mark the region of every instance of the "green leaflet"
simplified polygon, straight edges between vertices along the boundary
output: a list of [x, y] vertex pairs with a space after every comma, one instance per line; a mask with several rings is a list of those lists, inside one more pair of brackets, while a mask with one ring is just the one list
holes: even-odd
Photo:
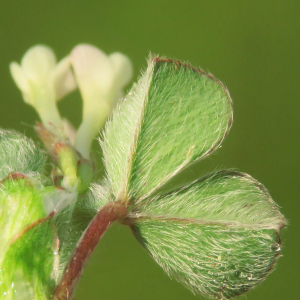
[[39, 177], [43, 174], [46, 159], [44, 151], [40, 148], [35, 145], [33, 141], [21, 134], [13, 131], [0, 130], [0, 180], [7, 176], [10, 173], [14, 173], [18, 172], [24, 174], [32, 176]]
[[246, 231], [241, 228], [227, 228], [223, 226], [216, 226], [170, 221], [143, 220], [138, 222], [133, 228], [136, 237], [148, 250], [153, 257], [168, 275], [182, 283], [193, 292], [210, 298], [221, 299], [227, 299], [244, 293], [262, 281], [271, 270], [280, 250], [278, 234], [273, 230], [256, 230], [250, 229]]
[[154, 196], [156, 191], [170, 179], [188, 165], [198, 159], [202, 159], [218, 148], [229, 130], [232, 122], [232, 103], [227, 89], [212, 76], [184, 64], [166, 59], [150, 58], [148, 68], [139, 81], [116, 109], [106, 127], [102, 144], [108, 178], [111, 188], [111, 201], [117, 200], [127, 204], [130, 212], [127, 220], [140, 243], [145, 246], [153, 257], [170, 276], [181, 282], [195, 293], [218, 299], [227, 299], [244, 293], [262, 281], [272, 269], [280, 251], [279, 230], [287, 223], [264, 187], [248, 175], [236, 172], [222, 171], [208, 175], [182, 188], [163, 195]]
[[50, 299], [52, 293], [55, 285], [55, 268], [54, 268], [56, 248], [56, 242], [54, 233], [53, 220], [52, 215], [47, 218], [39, 220], [36, 224], [30, 226], [14, 240], [11, 243], [9, 249], [6, 253], [0, 269], [0, 291], [1, 299], [10, 300], [46, 300]]
[[0, 183], [0, 234], [1, 238], [0, 249], [0, 267], [3, 258], [9, 246], [11, 239], [17, 235], [27, 226], [46, 216], [43, 204], [43, 199], [40, 190], [33, 185], [27, 178], [20, 174], [14, 174], [13, 177], [9, 177]]
[[168, 218], [193, 219], [200, 220], [204, 222], [221, 222], [236, 226], [253, 226], [257, 228], [266, 228], [278, 230], [285, 225], [285, 220], [282, 214], [278, 211], [277, 206], [263, 186], [249, 175], [244, 173], [229, 171], [221, 171], [207, 175], [180, 189], [164, 195], [146, 199], [136, 200], [134, 205], [136, 213], [138, 217], [143, 215]]
[[232, 121], [232, 109], [230, 96], [226, 88], [212, 76], [176, 61], [150, 57], [148, 69], [121, 104], [115, 110], [111, 121], [107, 124], [104, 135], [104, 140], [102, 144], [108, 176], [110, 180], [115, 197], [119, 200], [125, 202], [129, 199], [143, 198], [152, 193], [191, 162], [206, 156], [218, 147], [228, 132]]
[[133, 231], [138, 239], [147, 249], [154, 258], [170, 276], [181, 282], [195, 293], [220, 299], [228, 299], [246, 292], [264, 279], [272, 269], [280, 251], [279, 229], [285, 225], [285, 220], [278, 210], [267, 191], [256, 181], [248, 175], [234, 172], [221, 171], [207, 176], [185, 187], [165, 195], [153, 199], [143, 200], [137, 203], [131, 214], [133, 222]]

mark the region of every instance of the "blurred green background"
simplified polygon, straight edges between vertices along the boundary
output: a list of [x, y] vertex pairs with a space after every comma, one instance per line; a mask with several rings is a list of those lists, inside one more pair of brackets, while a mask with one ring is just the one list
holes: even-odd
[[[59, 59], [66, 55], [78, 43], [92, 43], [108, 53], [119, 51], [128, 55], [133, 61], [136, 80], [141, 68], [145, 68], [149, 51], [190, 62], [213, 74], [228, 86], [234, 101], [234, 126], [220, 149], [185, 176], [190, 177], [218, 168], [233, 168], [250, 174], [266, 186], [288, 220], [290, 225], [282, 233], [283, 251], [275, 272], [271, 274], [263, 284], [247, 294], [247, 300], [284, 299], [293, 300], [299, 299], [300, 289], [300, 131], [299, 117], [300, 113], [300, 2], [295, 0], [236, 1], [226, 0], [202, 1], [154, 0], [150, 1], [134, 0], [121, 1], [35, 0], [1, 0], [0, 5], [0, 86], [1, 90], [0, 109], [0, 127], [17, 129], [38, 140], [32, 126], [36, 118], [35, 112], [24, 103], [9, 74], [8, 65], [13, 60], [19, 61], [26, 50], [34, 44], [43, 43], [53, 47]], [[107, 233], [91, 258], [76, 291], [76, 300], [168, 300], [197, 299], [178, 283], [169, 279], [137, 242], [126, 227], [115, 224]], [[80, 122], [80, 98], [78, 92], [70, 95], [59, 104], [62, 114], [69, 117], [77, 127]], [[100, 150], [97, 146], [97, 152], [100, 159]]]

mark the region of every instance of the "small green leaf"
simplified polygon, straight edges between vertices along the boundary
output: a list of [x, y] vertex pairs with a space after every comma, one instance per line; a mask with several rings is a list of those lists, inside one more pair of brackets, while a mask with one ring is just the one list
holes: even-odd
[[11, 131], [0, 130], [0, 179], [2, 179], [10, 173], [14, 173], [18, 172], [23, 174], [37, 177], [41, 175], [44, 171], [45, 163], [46, 159], [45, 156], [45, 152], [40, 148], [35, 145], [33, 141], [17, 132]]
[[153, 257], [169, 275], [181, 282], [195, 293], [220, 299], [227, 299], [244, 293], [262, 281], [270, 272], [279, 256], [280, 246], [279, 229], [285, 226], [285, 220], [278, 210], [276, 205], [264, 187], [248, 175], [235, 172], [222, 171], [206, 176], [187, 186], [165, 195], [150, 199], [146, 199], [136, 202], [130, 216], [134, 223], [132, 227], [137, 238], [147, 249]]
[[284, 218], [278, 210], [276, 204], [271, 198], [269, 194], [263, 186], [249, 175], [244, 173], [224, 170], [207, 175], [180, 189], [159, 197], [135, 200], [134, 205], [139, 214], [144, 214], [172, 218], [176, 217], [182, 219], [187, 218], [200, 220], [204, 222], [220, 222], [231, 224], [237, 226], [246, 226], [264, 227], [277, 230], [284, 226], [285, 222]]
[[0, 234], [1, 238], [0, 249], [0, 266], [12, 238], [17, 235], [27, 226], [46, 216], [43, 204], [43, 199], [41, 191], [23, 175], [18, 173], [9, 176], [0, 183]]
[[53, 224], [53, 217], [49, 216], [48, 218], [39, 220], [30, 226], [22, 233], [13, 240], [8, 250], [0, 267], [0, 294], [1, 299], [10, 300], [49, 300], [54, 289], [55, 285], [55, 258], [57, 254], [56, 246], [58, 245], [55, 236]]
[[113, 191], [117, 199], [125, 202], [129, 199], [145, 197], [153, 192], [190, 163], [206, 156], [218, 147], [228, 132], [232, 121], [232, 109], [230, 96], [226, 88], [214, 77], [192, 67], [175, 61], [157, 58], [150, 58], [148, 68], [144, 75], [114, 112], [112, 119], [105, 128], [103, 147], [108, 176], [111, 182]]

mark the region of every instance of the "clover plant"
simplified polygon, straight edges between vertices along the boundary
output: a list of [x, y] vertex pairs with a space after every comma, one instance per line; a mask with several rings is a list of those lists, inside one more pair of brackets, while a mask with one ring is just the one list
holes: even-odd
[[[150, 55], [147, 68], [125, 97], [122, 92], [133, 76], [131, 61], [121, 53], [106, 54], [93, 46], [83, 44], [75, 47], [70, 54], [58, 63], [52, 49], [42, 45], [34, 46], [26, 52], [20, 64], [14, 62], [10, 66], [12, 76], [23, 96], [25, 102], [34, 107], [42, 120], [34, 127], [44, 146], [38, 146], [22, 134], [7, 130], [0, 131], [0, 299], [15, 300], [70, 299], [88, 258], [111, 223], [117, 221], [130, 227], [136, 238], [168, 275], [180, 282], [194, 293], [206, 299], [228, 299], [243, 294], [257, 285], [273, 270], [281, 251], [280, 230], [286, 225], [286, 221], [265, 187], [247, 174], [229, 170], [220, 170], [168, 190], [164, 189], [171, 179], [196, 162], [205, 158], [218, 149], [231, 128], [233, 117], [232, 100], [226, 87], [212, 75], [178, 61]], [[83, 103], [82, 122], [77, 131], [66, 119], [61, 118], [56, 102], [77, 88], [81, 91]], [[91, 146], [99, 131], [106, 177], [95, 183], [95, 166]], [[53, 161], [51, 174], [47, 173], [48, 157]]]

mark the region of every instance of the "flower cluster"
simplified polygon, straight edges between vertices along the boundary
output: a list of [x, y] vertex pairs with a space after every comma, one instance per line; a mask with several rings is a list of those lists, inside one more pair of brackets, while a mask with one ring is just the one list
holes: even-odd
[[[68, 56], [57, 62], [55, 54], [49, 47], [42, 45], [38, 45], [31, 48], [26, 52], [22, 59], [20, 64], [12, 62], [10, 66], [10, 71], [15, 82], [22, 94], [25, 102], [33, 106], [39, 115], [44, 126], [48, 130], [54, 133], [64, 133], [65, 137], [68, 138], [75, 148], [84, 158], [89, 159], [91, 143], [98, 132], [103, 126], [107, 118], [115, 104], [123, 95], [123, 88], [128, 84], [132, 77], [132, 66], [130, 60], [124, 55], [117, 52], [107, 55], [99, 49], [91, 45], [81, 44], [75, 47]], [[82, 122], [76, 133], [67, 121], [62, 119], [57, 108], [57, 102], [78, 87], [83, 101], [83, 111]]]

